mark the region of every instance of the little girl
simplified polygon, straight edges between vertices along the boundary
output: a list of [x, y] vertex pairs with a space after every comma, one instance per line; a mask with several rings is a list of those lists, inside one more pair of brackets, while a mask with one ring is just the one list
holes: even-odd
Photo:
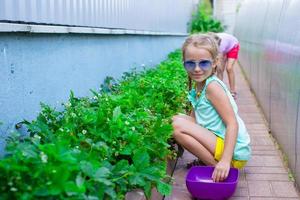
[[250, 156], [250, 139], [244, 124], [237, 112], [238, 111], [236, 103], [224, 83], [215, 76], [217, 58], [218, 54], [218, 45], [212, 36], [204, 34], [196, 34], [187, 38], [182, 47], [183, 57], [183, 64], [188, 74], [189, 78], [195, 82], [195, 88], [189, 91], [188, 98], [194, 108], [191, 116], [180, 114], [173, 117], [173, 124], [174, 131], [173, 135], [176, 141], [186, 149], [192, 153], [207, 165], [213, 165], [215, 168], [212, 177], [215, 182], [223, 181], [228, 175], [230, 167], [243, 168]]
[[223, 80], [223, 75], [225, 67], [226, 68], [230, 89], [232, 96], [236, 99], [237, 94], [235, 86], [235, 79], [234, 66], [238, 58], [238, 55], [240, 47], [238, 39], [232, 35], [231, 35], [227, 33], [214, 33], [212, 32], [208, 34], [212, 35], [212, 36], [216, 39], [219, 46], [219, 50], [221, 61], [220, 59], [220, 64], [217, 69], [217, 75], [220, 80]]

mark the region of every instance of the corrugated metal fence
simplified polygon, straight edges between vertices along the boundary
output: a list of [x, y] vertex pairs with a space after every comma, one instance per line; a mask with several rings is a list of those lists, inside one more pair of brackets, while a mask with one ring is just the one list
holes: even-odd
[[150, 0], [75, 0], [0, 0], [0, 21], [5, 22], [32, 23], [43, 24], [88, 27], [111, 28], [139, 30], [186, 33], [187, 29], [186, 23], [191, 18], [191, 11], [195, 2], [194, 0]]

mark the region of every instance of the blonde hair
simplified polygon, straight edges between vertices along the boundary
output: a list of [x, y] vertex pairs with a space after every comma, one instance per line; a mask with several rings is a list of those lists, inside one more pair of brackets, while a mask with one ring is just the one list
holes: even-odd
[[211, 35], [207, 34], [193, 34], [186, 39], [182, 47], [182, 51], [183, 59], [185, 58], [185, 52], [187, 48], [187, 47], [191, 45], [195, 47], [204, 49], [208, 51], [211, 54], [213, 61], [216, 61], [218, 54], [218, 46], [217, 42]]
[[214, 39], [215, 39], [218, 45], [219, 47], [221, 43], [221, 39], [216, 33], [212, 32], [208, 32], [208, 36], [209, 35]]
[[[210, 53], [214, 63], [216, 61], [218, 57], [218, 48], [219, 48], [216, 40], [212, 35], [208, 34], [193, 34], [186, 39], [182, 47], [182, 51], [183, 61], [185, 58], [185, 52], [189, 45], [190, 47], [191, 45], [195, 47], [207, 50]], [[192, 87], [192, 81], [190, 77], [188, 77], [188, 87], [190, 91]], [[215, 72], [216, 71], [212, 72], [215, 73]]]

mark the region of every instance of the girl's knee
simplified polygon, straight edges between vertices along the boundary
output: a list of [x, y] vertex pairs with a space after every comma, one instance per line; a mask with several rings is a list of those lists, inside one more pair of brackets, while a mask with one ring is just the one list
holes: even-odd
[[184, 133], [181, 132], [177, 130], [174, 130], [173, 134], [173, 138], [178, 142], [180, 143], [180, 142], [184, 136]]
[[173, 138], [175, 139], [179, 136], [180, 132], [176, 131], [174, 131], [173, 134]]
[[233, 66], [232, 65], [228, 65], [226, 68], [226, 71], [230, 73], [231, 72], [233, 72]]
[[226, 68], [227, 72], [233, 72], [234, 64], [235, 64], [235, 60], [231, 60], [231, 58], [227, 63]]
[[175, 116], [174, 116], [172, 120], [173, 120], [172, 125], [174, 130], [176, 131], [180, 131], [184, 128], [182, 128], [187, 121], [189, 121], [189, 120], [184, 118], [183, 116], [177, 115]]

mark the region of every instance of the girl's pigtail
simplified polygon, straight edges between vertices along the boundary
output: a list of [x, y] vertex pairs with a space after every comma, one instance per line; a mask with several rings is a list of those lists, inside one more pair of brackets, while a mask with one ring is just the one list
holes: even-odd
[[192, 88], [192, 80], [188, 75], [188, 90], [190, 91]]
[[[191, 114], [192, 108], [191, 110], [192, 106], [191, 102], [188, 102], [186, 107], [185, 110], [188, 115], [192, 115]], [[188, 75], [188, 91], [191, 91], [192, 87], [192, 80]]]

